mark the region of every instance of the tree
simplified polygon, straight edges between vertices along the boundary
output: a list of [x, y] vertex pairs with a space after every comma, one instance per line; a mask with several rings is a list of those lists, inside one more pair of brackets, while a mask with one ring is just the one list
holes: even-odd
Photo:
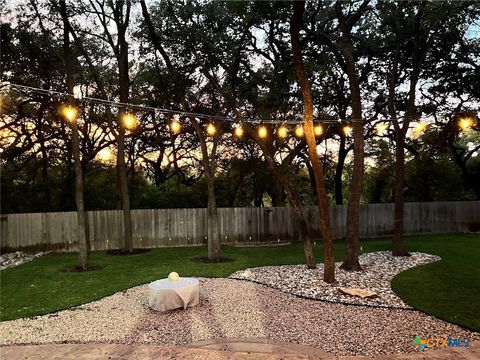
[[316, 185], [316, 192], [320, 218], [320, 226], [324, 247], [324, 281], [331, 283], [335, 281], [335, 262], [330, 221], [329, 217], [328, 200], [326, 195], [325, 182], [323, 174], [323, 168], [318, 155], [313, 122], [313, 101], [309, 84], [303, 62], [301, 51], [300, 31], [303, 21], [305, 1], [298, 1], [294, 3], [294, 12], [291, 21], [290, 27], [292, 46], [293, 60], [297, 76], [302, 92], [304, 107], [304, 128], [310, 161], [313, 169]]
[[[63, 109], [63, 114], [71, 127], [72, 133], [72, 147], [74, 159], [75, 177], [75, 195], [77, 212], [78, 232], [78, 244], [79, 254], [77, 266], [82, 270], [86, 270], [88, 265], [88, 250], [86, 230], [86, 217], [84, 203], [84, 192], [82, 166], [80, 156], [79, 133], [77, 119], [77, 112], [76, 108], [72, 107]], [[73, 99], [74, 83], [72, 72], [72, 54], [70, 42], [70, 35], [68, 19], [66, 2], [63, 0], [59, 2], [60, 12], [63, 19], [63, 36], [64, 58], [65, 79], [67, 92]]]
[[[118, 80], [119, 90], [119, 98], [121, 103], [128, 103], [130, 82], [129, 77], [129, 49], [127, 39], [127, 31], [130, 21], [131, 1], [120, 1], [108, 3], [107, 8], [104, 2], [90, 0], [90, 5], [93, 12], [97, 17], [104, 31], [104, 37], [100, 37], [109, 44], [117, 61]], [[106, 117], [110, 126], [110, 130], [117, 142], [117, 189], [120, 199], [121, 207], [123, 211], [124, 229], [124, 247], [127, 252], [131, 253], [133, 249], [132, 227], [132, 223], [128, 190], [127, 170], [125, 160], [125, 145], [126, 127], [123, 118], [124, 112], [119, 114], [117, 121], [117, 127], [112, 121], [111, 109], [107, 109]], [[106, 97], [106, 93], [104, 85], [92, 60], [72, 26], [70, 26], [71, 33], [76, 43], [86, 60], [93, 74], [94, 78], [101, 93]], [[111, 28], [111, 21], [115, 25], [117, 32], [115, 36], [112, 35]]]
[[[430, 66], [435, 67], [442, 60], [451, 63], [450, 55], [456, 44], [462, 43], [465, 30], [469, 23], [469, 19], [474, 18], [476, 10], [473, 3], [466, 2], [450, 3], [441, 3], [422, 2], [413, 4], [400, 3], [379, 5], [385, 30], [387, 35], [386, 48], [391, 54], [387, 77], [388, 85], [388, 113], [394, 125], [396, 145], [395, 149], [394, 232], [392, 242], [392, 253], [396, 256], [409, 256], [404, 243], [404, 229], [405, 145], [407, 132], [412, 121], [417, 120], [421, 114], [417, 106], [418, 96], [418, 87], [424, 71]], [[400, 85], [407, 86], [408, 90], [404, 95], [399, 89]], [[447, 30], [446, 23], [457, 29], [453, 32]], [[404, 78], [408, 78], [408, 84], [405, 84]]]
[[[191, 116], [190, 121], [194, 128], [199, 140], [202, 154], [202, 163], [204, 171], [204, 175], [207, 182], [208, 196], [208, 206], [207, 210], [208, 218], [207, 238], [208, 252], [208, 258], [216, 261], [220, 259], [221, 255], [221, 243], [218, 212], [217, 209], [217, 202], [215, 192], [215, 181], [216, 153], [219, 137], [215, 134], [213, 137], [213, 145], [209, 154], [206, 135], [203, 128], [199, 120]], [[176, 69], [162, 43], [161, 39], [158, 35], [147, 7], [144, 0], [140, 0], [142, 12], [148, 34], [148, 37], [153, 45], [155, 50], [159, 52], [168, 70], [170, 76], [174, 85], [176, 98], [183, 110], [188, 112], [192, 110], [188, 104], [181, 79]]]

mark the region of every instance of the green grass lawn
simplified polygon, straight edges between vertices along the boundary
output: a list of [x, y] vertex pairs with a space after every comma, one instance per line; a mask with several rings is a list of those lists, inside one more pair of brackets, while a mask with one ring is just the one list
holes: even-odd
[[[128, 288], [167, 276], [169, 272], [176, 271], [182, 276], [213, 277], [225, 277], [235, 271], [246, 268], [264, 265], [293, 264], [304, 263], [302, 243], [283, 246], [238, 248], [234, 247], [223, 247], [223, 256], [235, 258], [234, 262], [215, 264], [204, 264], [192, 262], [190, 258], [206, 255], [206, 247], [160, 248], [147, 253], [130, 256], [109, 256], [102, 252], [91, 253], [90, 263], [103, 266], [102, 270], [80, 273], [62, 272], [61, 269], [74, 265], [76, 261], [76, 254], [51, 254], [17, 267], [0, 271], [0, 300], [1, 320], [6, 320], [44, 314], [89, 302]], [[440, 255], [444, 259], [440, 262], [408, 270], [398, 275], [393, 282], [393, 288], [408, 304], [438, 317], [480, 331], [480, 235], [450, 234], [430, 236], [412, 236], [407, 238], [407, 248], [412, 251], [421, 251]], [[390, 239], [362, 240], [363, 252], [390, 250]], [[343, 242], [335, 242], [336, 260], [342, 259], [344, 250]], [[318, 243], [315, 247], [318, 261], [322, 260], [321, 247]]]

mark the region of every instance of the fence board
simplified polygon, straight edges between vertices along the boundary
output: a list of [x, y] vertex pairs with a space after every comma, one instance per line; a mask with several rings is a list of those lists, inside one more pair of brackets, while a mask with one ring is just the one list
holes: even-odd
[[[207, 228], [207, 211], [204, 207], [194, 209], [160, 209], [132, 210], [133, 241], [135, 247], [154, 247], [200, 245], [206, 244]], [[77, 220], [75, 212], [60, 212], [56, 213], [36, 213], [0, 215], [0, 224], [1, 248], [17, 248], [36, 247], [72, 251], [77, 248]], [[223, 243], [230, 244], [254, 243], [258, 244], [282, 241], [302, 241], [289, 207], [273, 207], [271, 208], [219, 208], [219, 218], [220, 232]], [[405, 234], [413, 234], [463, 232], [480, 228], [480, 201], [454, 202], [406, 203], [404, 214]], [[87, 211], [88, 233], [92, 250], [117, 249], [123, 247], [123, 215], [121, 210], [103, 211]], [[374, 237], [391, 235], [393, 231], [393, 204], [370, 204], [361, 206], [360, 219], [360, 233], [362, 237]], [[333, 239], [345, 238], [346, 209], [345, 205], [331, 205], [330, 212]], [[307, 219], [314, 239], [320, 239], [318, 207], [307, 207], [303, 209]]]

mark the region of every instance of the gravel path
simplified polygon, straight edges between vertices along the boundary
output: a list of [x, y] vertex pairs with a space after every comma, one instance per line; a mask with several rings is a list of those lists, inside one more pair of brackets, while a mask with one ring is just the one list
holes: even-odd
[[[409, 257], [393, 257], [390, 252], [381, 251], [363, 254], [359, 258], [363, 271], [353, 272], [340, 269], [341, 262], [336, 263], [336, 282], [332, 285], [323, 282], [323, 264], [318, 264], [317, 269], [307, 269], [305, 265], [294, 265], [270, 266], [251, 268], [233, 273], [229, 278], [253, 281], [292, 294], [308, 298], [350, 304], [367, 305], [397, 308], [411, 309], [411, 307], [402, 301], [391, 289], [391, 281], [397, 274], [410, 268], [441, 260], [439, 256], [415, 252]], [[343, 294], [337, 289], [342, 288], [359, 288], [376, 292], [376, 297], [364, 299]]]
[[78, 307], [42, 316], [0, 322], [0, 345], [13, 344], [80, 342], [102, 342], [119, 341], [123, 339], [134, 330], [138, 322], [148, 313], [146, 285], [142, 285]]
[[467, 331], [461, 328], [416, 311], [335, 304], [300, 298], [259, 284], [231, 279], [201, 279], [201, 301], [198, 307], [164, 313], [150, 311], [147, 306], [147, 286], [143, 285], [77, 308], [35, 318], [14, 320], [0, 323], [0, 345], [20, 343], [85, 342], [106, 342], [132, 344], [181, 345], [196, 341], [223, 338], [269, 338], [275, 340], [306, 344], [337, 355], [367, 355], [419, 351], [409, 344], [415, 335], [440, 337], [445, 336], [468, 337], [469, 341], [480, 339], [480, 334]]
[[27, 254], [21, 251], [16, 251], [18, 252], [7, 253], [0, 255], [0, 270], [2, 270], [20, 265], [29, 262], [38, 257], [48, 254], [50, 252], [40, 252], [33, 254]]

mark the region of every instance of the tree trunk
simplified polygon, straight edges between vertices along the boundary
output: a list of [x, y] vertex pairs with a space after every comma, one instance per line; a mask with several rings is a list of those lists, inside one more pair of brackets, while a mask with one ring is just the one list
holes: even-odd
[[294, 220], [298, 227], [304, 242], [304, 252], [306, 263], [308, 269], [316, 269], [316, 261], [315, 257], [312, 243], [312, 239], [309, 227], [307, 222], [302, 212], [301, 206], [297, 196], [291, 187], [289, 182], [285, 174], [278, 174], [279, 170], [276, 170], [277, 174], [277, 178], [282, 182], [290, 204], [292, 209]]
[[352, 270], [357, 271], [362, 269], [359, 262], [359, 233], [360, 201], [364, 170], [364, 152], [363, 123], [359, 121], [353, 123], [354, 147], [354, 167], [350, 188], [350, 192], [347, 207], [346, 251], [345, 258], [341, 267], [346, 270]]
[[405, 156], [404, 151], [405, 137], [402, 130], [396, 131], [396, 140], [395, 163], [395, 173], [394, 196], [394, 230], [392, 248], [392, 254], [395, 256], [408, 256], [409, 254], [404, 245], [404, 236], [403, 232], [404, 226], [404, 178]]
[[295, 67], [297, 78], [302, 91], [304, 106], [304, 128], [310, 161], [313, 169], [316, 183], [316, 191], [320, 217], [320, 228], [322, 235], [324, 247], [324, 281], [328, 283], [334, 282], [335, 278], [335, 263], [332, 237], [328, 206], [323, 169], [317, 150], [317, 146], [315, 138], [313, 120], [313, 100], [311, 94], [310, 85], [308, 81], [301, 54], [300, 29], [303, 21], [303, 17], [305, 2], [303, 1], [294, 2], [294, 13], [292, 17], [290, 30], [291, 34], [293, 60]]
[[129, 195], [128, 194], [128, 189], [126, 169], [125, 156], [125, 145], [124, 141], [125, 135], [125, 128], [123, 124], [121, 119], [119, 119], [119, 130], [117, 140], [118, 145], [117, 154], [117, 164], [120, 193], [122, 201], [122, 209], [124, 224], [124, 249], [130, 252], [133, 250], [132, 226]]
[[[133, 248], [132, 225], [130, 202], [128, 188], [127, 172], [125, 158], [125, 125], [120, 115], [118, 120], [119, 124], [119, 128], [117, 140], [118, 145], [117, 154], [117, 170], [119, 185], [120, 195], [122, 203], [124, 226], [124, 249], [132, 253]], [[125, 31], [119, 31], [119, 39], [120, 49], [118, 62], [119, 70], [120, 102], [127, 103], [129, 95], [128, 55], [128, 44], [125, 39]]]
[[306, 263], [308, 269], [316, 269], [316, 263], [309, 226], [302, 211], [301, 205], [297, 195], [292, 188], [286, 172], [284, 169], [280, 168], [276, 165], [272, 155], [261, 142], [259, 138], [259, 143], [261, 147], [263, 146], [262, 150], [272, 173], [284, 189], [291, 207], [294, 220], [297, 225], [304, 242], [304, 252]]
[[347, 153], [345, 146], [346, 146], [346, 141], [345, 137], [341, 135], [340, 138], [340, 146], [339, 150], [338, 159], [335, 172], [334, 181], [335, 201], [337, 205], [343, 205], [344, 200], [343, 199], [343, 185], [342, 178], [345, 161]]
[[[75, 194], [77, 214], [78, 231], [77, 238], [79, 253], [77, 267], [86, 270], [88, 265], [88, 245], [87, 241], [84, 202], [84, 190], [82, 164], [80, 157], [80, 150], [78, 124], [76, 118], [70, 122], [72, 133], [72, 148], [74, 160], [75, 176]], [[63, 20], [64, 30], [63, 38], [64, 42], [64, 60], [67, 92], [73, 96], [74, 82], [72, 75], [72, 64], [70, 43], [69, 34], [69, 25], [66, 4], [64, 0], [59, 3]]]
[[[208, 258], [212, 260], [218, 260], [221, 256], [221, 243], [218, 213], [216, 202], [215, 185], [215, 162], [216, 144], [214, 144], [211, 154], [209, 156], [206, 139], [201, 125], [195, 118], [191, 118], [191, 122], [197, 134], [201, 146], [202, 156], [202, 161], [204, 168], [204, 173], [207, 183], [208, 196], [207, 219], [207, 246]], [[186, 105], [185, 100], [183, 105]]]
[[208, 206], [207, 213], [208, 219], [207, 225], [208, 233], [207, 244], [208, 258], [215, 260], [220, 258], [221, 250], [221, 244], [218, 212], [216, 204], [215, 187], [214, 178], [211, 174], [207, 176], [208, 200]]
[[272, 175], [285, 192], [287, 198], [292, 210], [293, 218], [299, 230], [304, 243], [304, 252], [307, 268], [312, 269], [316, 269], [316, 261], [313, 248], [311, 235], [309, 230], [309, 226], [302, 211], [301, 204], [297, 195], [290, 183], [286, 163], [278, 166], [274, 158], [272, 143], [269, 143], [267, 139], [259, 138], [255, 130], [247, 124], [244, 124], [245, 130], [255, 141], [261, 149], [265, 157], [266, 163]]
[[[336, 6], [342, 32], [341, 48], [345, 62], [345, 70], [349, 80], [349, 84], [351, 99], [353, 121], [354, 155], [354, 163], [347, 207], [346, 240], [346, 252], [344, 260], [341, 267], [346, 270], [353, 270], [355, 271], [362, 270], [358, 259], [359, 255], [359, 231], [360, 209], [360, 203], [364, 172], [364, 145], [363, 122], [361, 99], [360, 89], [358, 77], [356, 71], [351, 38], [351, 32], [352, 24], [347, 24], [348, 20], [343, 15], [339, 1]], [[364, 1], [362, 8], [366, 3]]]
[[[280, 207], [285, 206], [285, 193], [281, 185], [278, 180], [274, 177], [272, 177], [270, 187], [267, 189], [270, 196], [272, 200], [272, 206], [275, 207]], [[270, 176], [272, 175], [271, 173]]]
[[81, 269], [86, 270], [88, 265], [88, 245], [87, 243], [85, 214], [83, 192], [83, 179], [80, 156], [78, 128], [76, 121], [71, 123], [72, 131], [72, 145], [74, 157], [75, 177], [75, 192], [77, 212], [78, 232], [78, 243], [79, 255], [77, 265]]

